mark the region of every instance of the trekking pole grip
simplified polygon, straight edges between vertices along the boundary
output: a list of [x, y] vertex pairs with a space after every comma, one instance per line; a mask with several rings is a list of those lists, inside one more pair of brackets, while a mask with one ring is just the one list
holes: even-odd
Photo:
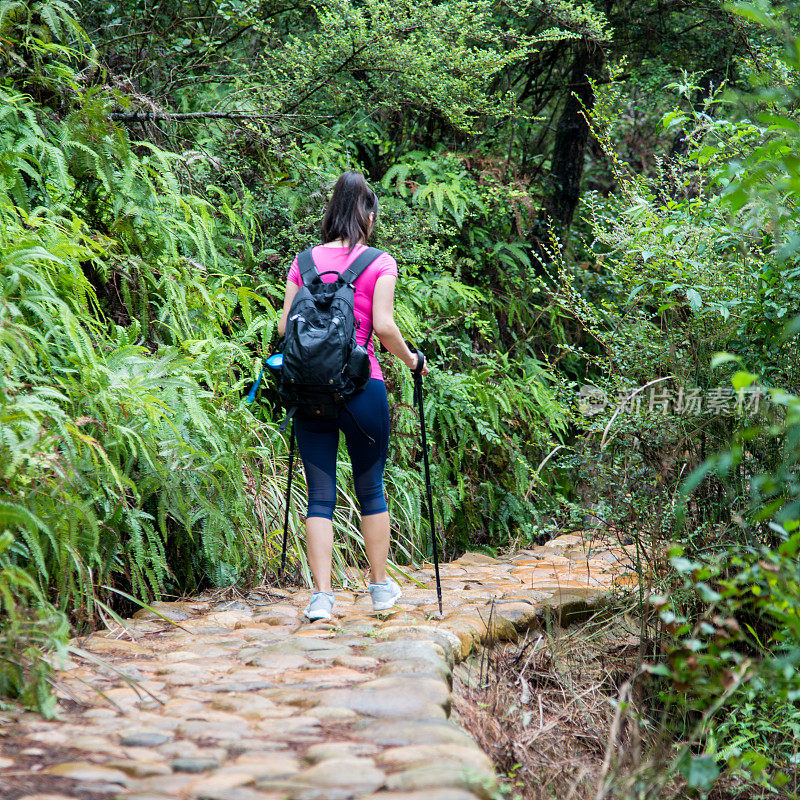
[[418, 357], [417, 359], [417, 363], [412, 371], [415, 377], [421, 374], [423, 368], [425, 364], [425, 357], [421, 350], [411, 343], [406, 340], [406, 344], [411, 351], [416, 353]]

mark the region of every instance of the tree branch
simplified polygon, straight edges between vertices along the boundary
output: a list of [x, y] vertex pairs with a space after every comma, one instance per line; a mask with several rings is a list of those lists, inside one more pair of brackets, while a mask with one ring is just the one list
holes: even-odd
[[109, 116], [111, 120], [122, 122], [169, 121], [175, 121], [179, 122], [200, 119], [273, 119], [277, 116], [285, 116], [287, 115], [261, 114], [231, 111], [227, 112], [189, 112], [183, 113], [149, 112], [112, 112]]

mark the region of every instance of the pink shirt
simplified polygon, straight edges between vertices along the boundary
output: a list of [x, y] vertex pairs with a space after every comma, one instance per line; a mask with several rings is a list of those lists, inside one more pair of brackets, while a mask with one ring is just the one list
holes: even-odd
[[[357, 344], [365, 345], [367, 336], [372, 332], [372, 316], [373, 296], [376, 280], [382, 275], [398, 276], [398, 269], [395, 259], [387, 253], [383, 253], [367, 267], [355, 281], [354, 312], [357, 327], [356, 334]], [[340, 274], [366, 249], [366, 245], [358, 244], [351, 253], [347, 247], [339, 247], [315, 246], [312, 251], [312, 257], [318, 273], [333, 270]], [[370, 378], [383, 380], [382, 372], [374, 350], [373, 336], [367, 347], [371, 368]], [[297, 285], [303, 286], [296, 256], [287, 275], [288, 279]], [[323, 282], [331, 282], [335, 280], [335, 275], [322, 275]]]

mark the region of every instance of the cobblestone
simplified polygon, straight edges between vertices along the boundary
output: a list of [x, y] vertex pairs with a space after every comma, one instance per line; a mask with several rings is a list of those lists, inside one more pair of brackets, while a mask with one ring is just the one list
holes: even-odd
[[467, 732], [448, 719], [453, 667], [484, 646], [513, 639], [552, 620], [571, 625], [589, 615], [614, 585], [627, 581], [625, 549], [595, 541], [587, 554], [580, 536], [569, 535], [500, 560], [472, 552], [441, 566], [445, 614], [436, 613], [433, 570], [430, 564], [399, 578], [404, 594], [394, 611], [376, 618], [365, 591], [338, 591], [333, 621], [308, 624], [301, 615], [308, 593], [280, 588], [253, 592], [252, 602], [216, 602], [210, 597], [151, 605], [159, 614], [143, 609], [123, 628], [95, 633], [77, 643], [109, 666], [95, 670], [79, 659], [59, 674], [59, 719], [51, 723], [29, 713], [12, 714], [0, 743], [0, 796], [41, 800], [69, 800], [91, 796], [101, 800], [473, 800], [490, 797], [498, 785], [490, 761]]

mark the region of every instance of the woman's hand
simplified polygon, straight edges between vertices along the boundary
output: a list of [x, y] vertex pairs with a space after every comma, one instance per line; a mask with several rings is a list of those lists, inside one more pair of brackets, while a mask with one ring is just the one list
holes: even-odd
[[[420, 354], [416, 352], [414, 362], [412, 367], [410, 367], [413, 373], [417, 367], [419, 362]], [[427, 365], [428, 361], [426, 357], [421, 371], [421, 375], [423, 376], [427, 375], [429, 371]]]

